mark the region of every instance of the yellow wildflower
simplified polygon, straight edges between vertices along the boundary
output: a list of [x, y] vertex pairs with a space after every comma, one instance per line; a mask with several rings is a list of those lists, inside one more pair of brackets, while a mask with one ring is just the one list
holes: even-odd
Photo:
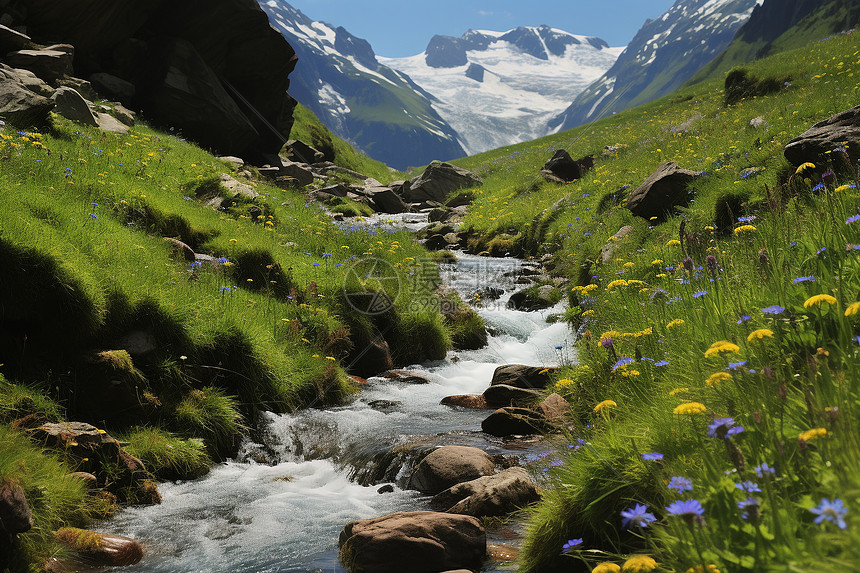
[[570, 387], [575, 385], [574, 381], [570, 379], [565, 378], [558, 380], [555, 384], [557, 389], [562, 388]]
[[719, 569], [713, 564], [709, 564], [705, 567], [699, 565], [689, 568], [686, 573], [721, 573]]
[[850, 185], [844, 185], [837, 187], [835, 190], [835, 192], [839, 192], [846, 191], [849, 189], [850, 189]]
[[685, 388], [676, 388], [670, 391], [669, 394], [670, 396], [674, 396], [681, 393], [685, 393], [689, 391], [689, 388], [683, 387]]
[[590, 309], [585, 311], [584, 311], [581, 316], [584, 317], [590, 317], [595, 315], [595, 311]]
[[736, 344], [723, 340], [713, 343], [709, 349], [705, 351], [704, 355], [706, 358], [724, 352], [738, 352], [739, 348]]
[[617, 406], [616, 402], [612, 400], [604, 400], [595, 406], [593, 410], [595, 412], [600, 412], [607, 408], [612, 408]]
[[657, 259], [651, 262], [652, 265], [659, 265], [663, 264], [664, 261], [661, 259]]
[[681, 404], [674, 409], [672, 413], [679, 415], [693, 415], [706, 413], [707, 409], [705, 405], [701, 403], [697, 402], [689, 402], [687, 403]]
[[845, 317], [850, 316], [857, 314], [860, 309], [860, 302], [854, 302], [847, 307], [844, 313]]
[[625, 573], [647, 573], [656, 569], [658, 564], [652, 557], [645, 555], [635, 555], [626, 560], [622, 566], [621, 571]]
[[769, 329], [764, 328], [758, 329], [753, 331], [748, 335], [747, 340], [752, 341], [756, 339], [760, 340], [766, 337], [772, 338], [774, 333]]
[[666, 246], [679, 246], [681, 245], [680, 241], [676, 239], [671, 239], [673, 240], [669, 240], [666, 244]]
[[599, 564], [593, 568], [591, 573], [620, 573], [621, 569], [619, 565], [609, 562], [604, 562]]
[[827, 434], [827, 430], [824, 428], [816, 428], [801, 432], [798, 436], [799, 441], [807, 442], [813, 439], [825, 436]]
[[815, 164], [810, 162], [805, 162], [800, 165], [796, 170], [796, 174], [799, 175], [806, 171], [807, 170], [811, 169], [815, 169]]
[[708, 386], [713, 387], [718, 384], [732, 379], [732, 375], [726, 372], [718, 372], [713, 374], [707, 378], [706, 383]]
[[607, 285], [606, 288], [608, 290], [613, 289], [611, 288], [625, 286], [628, 284], [626, 280], [620, 279], [616, 279], [618, 280], [614, 280]]
[[745, 232], [751, 231], [755, 231], [757, 230], [755, 226], [746, 224], [738, 227], [734, 229], [734, 235], [738, 235]]
[[831, 304], [836, 304], [837, 301], [835, 297], [825, 294], [819, 294], [811, 297], [807, 299], [804, 303], [804, 307], [808, 309], [814, 306], [820, 306], [824, 302]]
[[622, 333], [615, 331], [608, 331], [601, 334], [600, 339], [601, 341], [605, 340], [622, 338]]
[[682, 325], [686, 322], [685, 321], [681, 319], [674, 319], [666, 325], [667, 328], [671, 328]]
[[622, 265], [622, 266], [626, 268], [631, 268], [636, 265], [635, 264], [634, 262], [627, 262]]

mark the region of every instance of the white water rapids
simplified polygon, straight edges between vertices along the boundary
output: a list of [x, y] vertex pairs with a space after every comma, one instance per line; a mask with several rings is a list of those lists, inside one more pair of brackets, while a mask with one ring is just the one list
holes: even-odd
[[[472, 445], [496, 453], [525, 457], [535, 452], [481, 433], [480, 423], [490, 412], [447, 407], [438, 404], [443, 397], [456, 394], [480, 394], [489, 384], [495, 367], [505, 363], [554, 366], [561, 360], [571, 361], [571, 337], [566, 323], [546, 324], [546, 315], [563, 310], [560, 306], [543, 312], [521, 312], [504, 308], [509, 295], [525, 285], [515, 285], [516, 275], [524, 264], [516, 260], [459, 255], [459, 263], [442, 267], [443, 280], [468, 300], [475, 290], [488, 286], [505, 289], [502, 298], [478, 309], [491, 331], [488, 346], [480, 350], [449, 352], [447, 360], [410, 367], [416, 374], [428, 378], [431, 383], [416, 385], [376, 378], [348, 405], [324, 410], [308, 409], [292, 415], [265, 414], [266, 428], [261, 444], [247, 443], [238, 459], [216, 466], [206, 477], [190, 482], [160, 484], [162, 505], [128, 508], [101, 525], [103, 530], [139, 539], [147, 553], [142, 562], [123, 571], [161, 573], [222, 572], [226, 573], [267, 572], [326, 573], [343, 571], [337, 560], [337, 537], [347, 521], [378, 516], [397, 511], [427, 509], [428, 497], [407, 489], [412, 454], [439, 444]], [[377, 490], [389, 483], [394, 491], [380, 494]]]

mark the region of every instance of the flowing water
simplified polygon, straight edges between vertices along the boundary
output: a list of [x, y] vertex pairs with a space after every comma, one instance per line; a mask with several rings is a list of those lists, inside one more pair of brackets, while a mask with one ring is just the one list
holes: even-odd
[[[518, 312], [504, 307], [525, 264], [516, 260], [459, 255], [458, 264], [442, 266], [443, 280], [467, 299], [478, 289], [489, 286], [505, 290], [503, 297], [478, 309], [491, 333], [488, 346], [480, 350], [450, 352], [446, 360], [409, 367], [414, 373], [430, 380], [427, 384], [412, 384], [371, 377], [370, 384], [347, 405], [323, 410], [310, 409], [289, 415], [265, 414], [261, 421], [265, 431], [244, 445], [238, 459], [216, 466], [207, 476], [195, 481], [161, 485], [162, 505], [127, 509], [103, 525], [105, 530], [133, 537], [145, 543], [146, 556], [140, 564], [123, 570], [131, 572], [281, 572], [344, 572], [337, 560], [337, 540], [342, 527], [350, 520], [374, 517], [397, 511], [428, 509], [429, 498], [406, 488], [414, 459], [429, 448], [441, 444], [472, 445], [494, 454], [517, 456], [527, 463], [548, 449], [540, 440], [508, 441], [483, 435], [479, 425], [489, 412], [440, 406], [443, 396], [484, 392], [497, 365], [511, 363], [548, 366], [557, 364], [571, 348], [566, 323], [546, 324], [546, 315], [561, 308], [538, 312]], [[388, 484], [387, 493], [377, 491]]]

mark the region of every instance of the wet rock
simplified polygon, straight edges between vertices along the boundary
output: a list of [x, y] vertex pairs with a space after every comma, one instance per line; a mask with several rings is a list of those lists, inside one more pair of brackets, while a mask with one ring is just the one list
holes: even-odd
[[532, 410], [516, 407], [504, 407], [495, 411], [482, 422], [482, 430], [488, 434], [499, 437], [515, 435], [526, 435], [540, 433], [547, 429], [546, 421]]
[[[362, 378], [375, 375], [381, 372], [389, 370], [394, 366], [389, 345], [381, 336], [375, 336], [369, 340], [362, 342], [362, 347], [354, 351], [348, 358], [351, 370]], [[373, 309], [375, 304], [382, 305], [384, 302], [358, 300], [359, 297], [352, 295], [363, 295], [367, 293], [350, 293], [349, 302], [357, 309]], [[376, 298], [370, 292], [368, 298]], [[362, 308], [362, 304], [369, 305]]]
[[55, 104], [49, 97], [53, 94], [53, 90], [45, 83], [37, 78], [33, 73], [26, 70], [21, 70], [0, 64], [0, 115], [13, 125], [20, 127], [41, 126], [46, 123], [49, 115]]
[[491, 385], [503, 384], [520, 388], [544, 388], [550, 381], [552, 375], [556, 372], [557, 368], [548, 368], [533, 366], [529, 366], [518, 364], [510, 364], [497, 367], [491, 380]]
[[410, 384], [426, 384], [430, 382], [429, 378], [417, 374], [412, 371], [406, 370], [391, 370], [383, 375], [384, 378]]
[[396, 571], [415, 573], [431, 573], [456, 569], [479, 570], [486, 551], [486, 534], [479, 520], [471, 516], [432, 512], [402, 512], [367, 520], [354, 521], [347, 524], [339, 537], [340, 557], [342, 562], [350, 571], [366, 573], [389, 573]]
[[13, 480], [7, 479], [0, 482], [0, 530], [10, 535], [16, 535], [30, 530], [34, 524], [34, 518], [22, 487]]
[[449, 406], [460, 407], [470, 409], [488, 409], [489, 407], [483, 395], [451, 395], [443, 398], [440, 402], [440, 404]]
[[499, 516], [508, 514], [538, 500], [539, 496], [535, 485], [524, 468], [513, 467], [491, 476], [482, 477], [471, 481], [458, 484], [434, 496], [431, 502], [432, 507], [452, 513], [471, 515], [477, 517]]
[[129, 566], [137, 563], [143, 558], [143, 549], [139, 542], [127, 537], [90, 531], [76, 528], [66, 527], [57, 531], [55, 535], [58, 541], [77, 552], [92, 566]]
[[443, 203], [449, 194], [460, 189], [483, 185], [482, 180], [469, 171], [447, 163], [432, 162], [420, 176], [411, 180], [409, 187], [404, 193], [404, 199], [408, 202], [419, 203], [430, 200]]
[[368, 403], [371, 408], [377, 410], [387, 410], [393, 408], [402, 404], [403, 403], [399, 401], [385, 400], [375, 400]]
[[531, 287], [512, 294], [506, 306], [511, 309], [529, 312], [541, 310], [554, 306], [560, 299], [557, 289], [553, 285], [544, 285], [537, 287]]
[[[786, 159], [796, 167], [805, 162], [812, 162], [817, 163], [826, 159], [837, 161], [840, 155], [847, 159], [850, 167], [860, 159], [860, 106], [856, 106], [832, 116], [815, 124], [808, 130], [792, 140], [785, 146], [784, 153]], [[836, 154], [832, 153], [836, 149], [845, 150]]]
[[394, 486], [390, 484], [387, 484], [382, 486], [377, 490], [378, 495], [379, 494], [392, 493], [394, 492]]
[[465, 446], [442, 446], [429, 454], [418, 464], [410, 480], [410, 487], [425, 493], [436, 494], [458, 483], [472, 480], [493, 473], [494, 467], [493, 461], [487, 453], [477, 448]]
[[396, 193], [392, 189], [385, 187], [372, 187], [367, 189], [375, 211], [384, 213], [393, 214], [408, 212], [410, 209]]
[[679, 167], [676, 163], [670, 161], [660, 166], [635, 190], [629, 196], [626, 206], [634, 215], [649, 220], [653, 217], [663, 221], [678, 206], [686, 206], [692, 197], [690, 186], [699, 173]]
[[491, 386], [484, 391], [483, 396], [486, 402], [489, 407], [496, 408], [514, 405], [526, 405], [533, 404], [542, 396], [539, 390], [515, 387], [504, 384], [491, 385]]

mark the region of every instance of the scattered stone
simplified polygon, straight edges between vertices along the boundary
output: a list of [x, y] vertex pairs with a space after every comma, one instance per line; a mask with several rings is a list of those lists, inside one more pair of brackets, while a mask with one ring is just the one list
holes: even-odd
[[102, 72], [98, 72], [90, 75], [88, 78], [93, 87], [101, 94], [112, 100], [115, 99], [125, 103], [130, 103], [136, 94], [136, 88], [133, 84], [123, 79], [108, 73]]
[[634, 226], [626, 225], [620, 228], [601, 249], [600, 254], [601, 262], [604, 264], [609, 264], [612, 260], [619, 244], [619, 241], [634, 231]]
[[634, 215], [649, 220], [654, 217], [662, 221], [677, 207], [687, 205], [692, 197], [690, 185], [700, 173], [681, 168], [675, 163], [670, 161], [657, 168], [646, 180], [643, 184], [630, 194], [626, 206]]
[[556, 393], [552, 393], [539, 404], [539, 408], [546, 419], [550, 421], [555, 421], [564, 419], [568, 417], [570, 412], [570, 404], [560, 395]]
[[482, 430], [488, 434], [499, 437], [515, 435], [526, 435], [540, 433], [546, 429], [546, 422], [534, 412], [525, 408], [513, 407], [503, 407], [494, 412], [482, 422]]
[[551, 376], [555, 374], [558, 368], [548, 368], [529, 366], [518, 364], [510, 364], [496, 367], [491, 381], [491, 385], [503, 384], [523, 388], [544, 388], [550, 382]]
[[436, 494], [456, 484], [492, 474], [494, 470], [494, 463], [487, 453], [477, 448], [465, 446], [441, 446], [423, 458], [416, 468], [410, 480], [410, 487], [414, 488], [423, 493]]
[[375, 211], [378, 212], [393, 214], [408, 212], [410, 209], [396, 193], [392, 189], [385, 187], [369, 187], [364, 191], [370, 196]]
[[534, 290], [532, 287], [513, 293], [507, 303], [507, 308], [528, 312], [546, 309], [555, 305], [559, 299], [553, 300], [557, 295], [557, 290], [555, 286], [551, 285], [543, 285]]
[[72, 88], [80, 94], [84, 99], [88, 100], [88, 105], [91, 109], [95, 106], [92, 102], [98, 99], [98, 95], [89, 82], [83, 79], [74, 77], [66, 77], [56, 80], [54, 83], [56, 88], [65, 87]]
[[57, 531], [55, 535], [58, 541], [82, 555], [91, 566], [129, 566], [137, 563], [143, 558], [143, 549], [139, 542], [127, 537], [90, 531], [76, 528], [64, 527]]
[[279, 176], [284, 177], [290, 177], [296, 180], [299, 186], [306, 186], [313, 182], [314, 176], [313, 171], [303, 164], [292, 161], [285, 160], [279, 172]]
[[[786, 159], [796, 167], [805, 162], [817, 163], [829, 158], [835, 162], [842, 155], [843, 160], [847, 159], [848, 168], [860, 161], [860, 106], [856, 106], [843, 111], [815, 124], [808, 130], [792, 140], [785, 146], [784, 153]], [[832, 153], [838, 149], [843, 150], [838, 153]]]
[[217, 159], [234, 165], [237, 169], [241, 169], [246, 164], [242, 158], [234, 156], [221, 156]]
[[113, 116], [105, 113], [97, 113], [96, 116], [99, 128], [104, 131], [116, 133], [127, 133], [129, 129], [129, 126], [123, 123]]
[[481, 300], [497, 300], [505, 293], [504, 289], [490, 286], [487, 286], [480, 289], [476, 290], [473, 296]]
[[558, 182], [569, 182], [580, 179], [594, 165], [593, 156], [590, 155], [574, 161], [565, 149], [559, 149], [554, 154], [552, 158], [546, 162], [540, 173], [547, 179]]
[[27, 501], [23, 488], [13, 480], [5, 479], [0, 484], [0, 530], [10, 535], [16, 535], [30, 530], [34, 524], [32, 511]]
[[342, 184], [337, 184], [325, 187], [318, 190], [318, 192], [322, 192], [337, 197], [346, 197], [349, 191], [348, 187]]
[[426, 384], [430, 382], [428, 378], [418, 375], [411, 371], [407, 370], [391, 370], [383, 375], [384, 378], [410, 384]]
[[418, 203], [430, 200], [443, 203], [449, 194], [460, 189], [483, 185], [482, 180], [469, 171], [444, 162], [432, 162], [420, 176], [411, 180], [408, 189], [404, 193], [404, 198], [407, 202]]
[[526, 471], [519, 467], [512, 467], [494, 475], [481, 477], [471, 481], [458, 484], [434, 496], [431, 502], [431, 507], [451, 513], [462, 514], [480, 517], [502, 516], [522, 508], [540, 499], [535, 485]]
[[52, 82], [64, 76], [73, 74], [72, 62], [73, 55], [64, 50], [52, 49], [43, 49], [39, 50], [31, 49], [25, 49], [8, 53], [5, 58], [5, 62], [12, 67], [26, 69], [32, 72], [37, 76], [47, 81]]
[[351, 572], [374, 573], [390, 573], [394, 571], [407, 571], [411, 573], [435, 573], [441, 571], [464, 569], [477, 571], [480, 567], [486, 552], [486, 534], [479, 520], [471, 516], [419, 511], [396, 513], [373, 519], [349, 522], [339, 536], [340, 557], [342, 562]]
[[542, 396], [539, 390], [515, 387], [504, 384], [491, 385], [491, 386], [484, 391], [483, 396], [486, 402], [489, 407], [496, 408], [514, 405], [530, 405], [535, 403]]
[[387, 484], [382, 486], [377, 490], [378, 495], [379, 494], [392, 493], [394, 492], [394, 486], [390, 484]]
[[307, 164], [313, 164], [321, 162], [325, 160], [325, 154], [311, 146], [299, 140], [291, 139], [286, 142], [284, 151], [286, 155], [290, 160]]
[[41, 126], [45, 124], [56, 103], [48, 97], [53, 94], [53, 90], [29, 71], [15, 69], [0, 63], [0, 116], [12, 124], [19, 127]]
[[116, 118], [122, 123], [130, 127], [135, 125], [136, 114], [121, 104], [117, 103], [114, 103], [111, 111]]
[[69, 87], [59, 87], [53, 95], [52, 99], [55, 103], [55, 111], [62, 116], [70, 120], [95, 127], [98, 127], [98, 122], [89, 107], [88, 103], [76, 90]]
[[483, 395], [451, 395], [443, 398], [440, 402], [440, 404], [450, 406], [460, 407], [468, 409], [488, 409], [489, 407]]
[[221, 185], [234, 196], [239, 195], [253, 199], [259, 196], [259, 194], [254, 187], [248, 184], [240, 182], [228, 174], [222, 173], [220, 176]]
[[103, 430], [84, 422], [62, 422], [58, 423], [46, 423], [31, 431], [32, 438], [47, 445], [70, 453], [79, 459], [87, 458], [92, 466], [103, 461], [117, 464], [122, 471], [130, 475], [147, 472], [144, 464], [137, 458], [125, 451], [117, 440], [109, 435]]

